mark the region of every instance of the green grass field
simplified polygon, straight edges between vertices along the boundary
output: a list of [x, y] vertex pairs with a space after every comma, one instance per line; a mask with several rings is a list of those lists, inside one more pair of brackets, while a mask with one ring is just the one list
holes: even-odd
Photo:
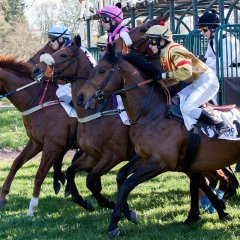
[[15, 149], [19, 147], [21, 147], [25, 145], [28, 139], [26, 135], [25, 129], [23, 125], [22, 118], [20, 112], [15, 109], [10, 109], [6, 108], [2, 109], [0, 107], [0, 149], [4, 148], [8, 148]]
[[[41, 196], [38, 209], [33, 217], [26, 217], [28, 205], [32, 195], [33, 184], [39, 161], [34, 160], [26, 164], [17, 174], [14, 180], [8, 199], [7, 205], [2, 209], [0, 209], [0, 239], [54, 239], [73, 240], [77, 239], [90, 240], [97, 240], [108, 239], [107, 232], [111, 210], [99, 208], [85, 185], [86, 175], [82, 173], [76, 176], [77, 185], [83, 197], [93, 202], [96, 208], [95, 212], [90, 213], [73, 203], [68, 199], [63, 198], [64, 191], [62, 188], [59, 195], [55, 195], [52, 186], [52, 171], [48, 174], [46, 179], [42, 186]], [[166, 173], [137, 187], [129, 196], [129, 206], [137, 212], [140, 222], [137, 226], [124, 219], [120, 222], [120, 227], [121, 233], [119, 237], [120, 240], [150, 240], [154, 239], [166, 240], [170, 240], [174, 239], [179, 240], [232, 239], [240, 239], [240, 229], [239, 190], [237, 196], [227, 202], [227, 212], [231, 214], [232, 219], [226, 223], [220, 221], [216, 213], [212, 215], [202, 212], [201, 219], [198, 223], [188, 227], [181, 223], [186, 219], [189, 208], [189, 180], [185, 175], [178, 173]], [[27, 139], [20, 115], [16, 110], [0, 109], [0, 148], [16, 148], [25, 144]], [[116, 195], [116, 188], [115, 179], [119, 166], [103, 177], [103, 193], [110, 199], [115, 199]], [[1, 187], [9, 171], [12, 161], [5, 160], [0, 163], [0, 185]], [[67, 159], [63, 167], [64, 172], [70, 163], [70, 159]], [[238, 178], [240, 181], [240, 174]]]
[[[39, 161], [33, 161], [26, 164], [19, 172], [14, 180], [7, 204], [4, 208], [0, 210], [0, 239], [89, 239], [93, 240], [98, 239], [108, 239], [107, 230], [111, 211], [97, 206], [96, 201], [92, 198], [90, 193], [85, 186], [85, 174], [78, 174], [76, 178], [78, 187], [81, 191], [83, 197], [93, 202], [96, 207], [96, 211], [91, 213], [87, 212], [73, 203], [68, 199], [63, 199], [63, 188], [58, 195], [55, 195], [52, 188], [52, 173], [49, 173], [42, 187], [41, 196], [38, 209], [33, 217], [27, 217], [26, 215], [32, 191], [34, 177]], [[137, 187], [129, 197], [129, 202], [132, 209], [136, 210], [140, 221], [139, 225], [134, 225], [124, 219], [120, 222], [121, 234], [118, 239], [146, 240], [153, 239], [194, 239], [198, 240], [209, 239], [240, 239], [240, 225], [239, 194], [227, 203], [227, 212], [231, 214], [231, 221], [224, 223], [219, 220], [216, 213], [211, 215], [203, 212], [201, 220], [192, 226], [186, 227], [182, 223], [187, 216], [189, 205], [189, 182], [187, 177], [179, 173], [166, 173]], [[109, 199], [115, 199], [116, 187], [115, 178], [118, 168], [114, 168], [110, 173], [103, 177], [103, 192]], [[2, 185], [4, 179], [9, 170], [12, 161], [5, 161], [0, 163], [0, 185]], [[70, 161], [68, 159], [63, 168], [65, 170]]]

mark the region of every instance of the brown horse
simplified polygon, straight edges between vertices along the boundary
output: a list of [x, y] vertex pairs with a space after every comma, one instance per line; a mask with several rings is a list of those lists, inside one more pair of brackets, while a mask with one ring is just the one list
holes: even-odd
[[[87, 186], [101, 207], [114, 208], [114, 203], [105, 198], [101, 193], [102, 188], [101, 183], [101, 176], [105, 174], [118, 164], [129, 159], [133, 154], [133, 146], [130, 141], [129, 134], [129, 126], [123, 125], [119, 117], [113, 115], [96, 119], [92, 121], [81, 123], [78, 127], [78, 141], [80, 148], [85, 153], [68, 168], [66, 178], [67, 176], [66, 196], [70, 194], [72, 195], [72, 200], [87, 210], [93, 211], [94, 207], [91, 202], [82, 199], [78, 191], [74, 181], [75, 173], [80, 170], [88, 172], [87, 179]], [[84, 110], [78, 107], [76, 97], [79, 91], [92, 70], [91, 64], [85, 53], [79, 48], [81, 45], [80, 37], [79, 36], [75, 38], [73, 45], [58, 51], [52, 55], [54, 62], [54, 71], [53, 76], [57, 76], [56, 80], [60, 79], [63, 80], [70, 81], [72, 85], [72, 89], [73, 103], [76, 109], [79, 118], [82, 118], [100, 111], [108, 111], [114, 108], [113, 100], [111, 96], [103, 105], [99, 105], [97, 111], [90, 111]], [[135, 217], [134, 212], [128, 211], [123, 212], [129, 220], [135, 222]], [[37, 66], [45, 71], [46, 67], [46, 64], [41, 63]], [[50, 66], [48, 66], [48, 74], [49, 72]]]
[[[189, 139], [189, 134], [182, 123], [175, 120], [165, 118], [166, 102], [166, 96], [164, 92], [156, 82], [140, 87], [145, 79], [137, 68], [121, 57], [116, 57], [113, 47], [109, 46], [108, 52], [99, 63], [91, 74], [88, 81], [84, 84], [79, 93], [79, 104], [86, 106], [90, 109], [94, 109], [95, 103], [99, 95], [103, 96], [115, 93], [122, 93], [123, 102], [129, 117], [132, 124], [130, 132], [132, 140], [135, 146], [135, 151], [140, 158], [131, 164], [128, 164], [119, 171], [119, 190], [115, 208], [112, 214], [109, 230], [110, 236], [115, 237], [119, 234], [118, 223], [125, 205], [128, 194], [139, 184], [160, 174], [167, 171], [181, 171]], [[190, 176], [191, 204], [191, 208], [185, 223], [191, 223], [199, 219], [198, 192], [197, 188], [200, 186], [207, 194], [214, 207], [217, 211], [220, 219], [224, 219], [229, 215], [222, 210], [223, 202], [217, 199], [206, 186], [201, 173], [204, 172], [222, 168], [238, 161], [240, 153], [240, 142], [217, 139], [213, 140], [203, 135], [198, 152], [188, 174]]]
[[[50, 168], [56, 162], [62, 162], [63, 157], [70, 148], [77, 146], [73, 141], [77, 122], [76, 118], [70, 118], [60, 104], [55, 93], [58, 86], [54, 83], [38, 83], [22, 90], [8, 97], [9, 99], [20, 112], [24, 112], [30, 109], [35, 110], [32, 108], [38, 106], [41, 110], [30, 113], [23, 116], [23, 120], [29, 140], [20, 155], [14, 160], [9, 173], [2, 187], [0, 195], [0, 207], [4, 206], [6, 203], [6, 197], [10, 190], [11, 185], [15, 175], [20, 168], [28, 161], [42, 151], [41, 161], [35, 178], [33, 194], [29, 207], [28, 215], [32, 215], [38, 205], [38, 202], [41, 186]], [[12, 57], [6, 56], [0, 56], [0, 94], [5, 94], [33, 82], [32, 78], [31, 78], [32, 66], [26, 63], [19, 61]], [[56, 171], [61, 174], [58, 176], [54, 175], [55, 192], [59, 191], [58, 181], [64, 182], [65, 178], [60, 171]], [[46, 104], [46, 107], [41, 109], [41, 107]]]

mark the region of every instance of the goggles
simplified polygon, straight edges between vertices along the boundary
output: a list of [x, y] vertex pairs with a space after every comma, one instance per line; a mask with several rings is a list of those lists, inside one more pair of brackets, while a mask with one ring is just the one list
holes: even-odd
[[109, 17], [102, 17], [101, 21], [104, 23], [109, 23], [111, 20], [111, 18]]
[[205, 33], [210, 30], [209, 29], [207, 26], [202, 26], [204, 27], [200, 27], [200, 30]]
[[157, 45], [159, 41], [154, 39], [149, 39], [149, 44], [153, 46]]
[[99, 52], [104, 52], [106, 48], [106, 46], [99, 46], [98, 48]]

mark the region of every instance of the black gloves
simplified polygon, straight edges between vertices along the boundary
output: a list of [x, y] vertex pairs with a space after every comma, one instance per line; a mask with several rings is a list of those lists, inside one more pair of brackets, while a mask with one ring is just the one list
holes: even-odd
[[153, 78], [154, 81], [158, 81], [162, 79], [162, 73], [160, 72], [158, 72]]

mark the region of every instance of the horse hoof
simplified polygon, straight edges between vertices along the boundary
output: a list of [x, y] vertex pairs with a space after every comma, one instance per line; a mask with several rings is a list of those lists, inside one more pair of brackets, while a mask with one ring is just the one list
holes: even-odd
[[7, 201], [5, 200], [0, 200], [0, 208], [3, 208], [6, 204]]
[[228, 222], [231, 218], [230, 214], [226, 213], [224, 213], [224, 215], [220, 217], [221, 221], [226, 222]]
[[128, 220], [133, 223], [137, 225], [138, 224], [138, 220], [137, 215], [134, 211], [131, 211], [130, 215]]
[[114, 229], [113, 231], [109, 231], [108, 234], [109, 238], [113, 239], [119, 236], [120, 232], [119, 228]]
[[184, 221], [184, 225], [191, 225], [196, 222], [200, 220], [200, 217], [198, 216], [193, 216], [195, 217], [192, 216], [190, 217], [189, 217]]
[[112, 201], [110, 201], [108, 207], [110, 209], [114, 209], [115, 207], [115, 203]]
[[62, 185], [65, 185], [66, 178], [64, 173], [61, 173], [60, 177], [59, 178], [60, 181]]
[[53, 186], [53, 187], [55, 194], [58, 194], [60, 190], [61, 186], [60, 187], [60, 183], [56, 182], [58, 183], [54, 183]]
[[71, 192], [67, 190], [65, 190], [64, 194], [64, 198], [66, 198], [71, 195]]
[[87, 210], [92, 212], [95, 211], [95, 208], [93, 204], [91, 204], [93, 203], [89, 201], [85, 201], [85, 203], [83, 207]]
[[26, 216], [31, 217], [33, 216], [34, 212], [33, 210], [28, 210], [27, 214], [26, 215]]

